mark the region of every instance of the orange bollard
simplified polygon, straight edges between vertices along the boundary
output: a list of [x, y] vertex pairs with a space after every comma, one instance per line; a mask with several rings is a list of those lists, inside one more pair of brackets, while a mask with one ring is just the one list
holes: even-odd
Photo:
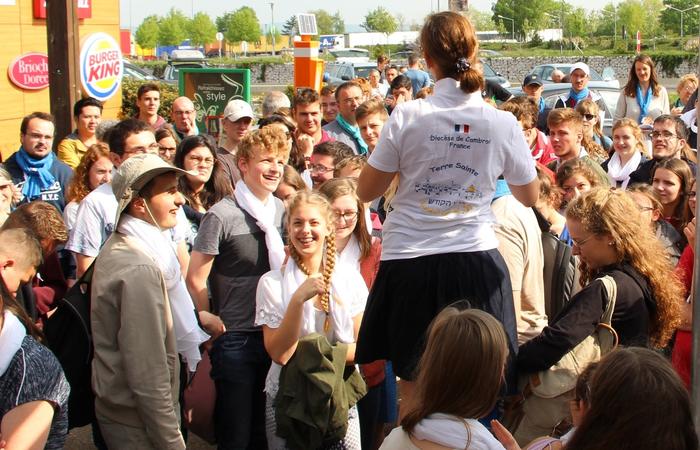
[[320, 92], [324, 62], [319, 57], [319, 52], [320, 42], [311, 40], [311, 36], [307, 35], [303, 35], [301, 41], [294, 41], [294, 86], [295, 90], [302, 88], [310, 88]]

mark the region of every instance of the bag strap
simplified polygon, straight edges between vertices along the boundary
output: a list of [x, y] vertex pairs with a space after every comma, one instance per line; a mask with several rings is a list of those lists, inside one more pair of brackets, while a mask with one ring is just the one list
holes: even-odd
[[600, 323], [606, 325], [611, 326], [611, 321], [614, 310], [615, 309], [617, 293], [617, 286], [615, 281], [610, 275], [606, 275], [597, 279], [603, 283], [603, 284], [607, 293], [607, 305], [605, 310], [603, 314], [600, 319]]

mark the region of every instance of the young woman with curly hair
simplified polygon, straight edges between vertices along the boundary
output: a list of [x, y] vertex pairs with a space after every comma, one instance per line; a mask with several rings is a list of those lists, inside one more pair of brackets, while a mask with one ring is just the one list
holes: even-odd
[[85, 154], [76, 168], [71, 183], [68, 188], [67, 199], [68, 203], [65, 207], [63, 213], [64, 220], [69, 231], [73, 228], [76, 218], [79, 204], [90, 192], [102, 184], [111, 182], [113, 165], [109, 156], [109, 147], [101, 142], [90, 146]]
[[595, 330], [608, 303], [608, 296], [602, 281], [598, 278], [609, 274], [617, 284], [616, 301], [612, 318], [612, 327], [617, 331], [620, 346], [664, 347], [680, 322], [680, 307], [684, 291], [660, 243], [644, 219], [636, 203], [621, 190], [596, 189], [572, 201], [566, 212], [567, 224], [573, 243], [573, 254], [579, 255], [582, 290], [576, 294], [549, 326], [545, 327], [540, 335], [520, 346], [517, 360], [520, 374], [530, 374], [548, 369]]

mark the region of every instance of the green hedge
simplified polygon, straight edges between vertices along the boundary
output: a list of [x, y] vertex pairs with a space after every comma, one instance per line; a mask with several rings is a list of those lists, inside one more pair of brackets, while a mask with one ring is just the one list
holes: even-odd
[[[140, 80], [136, 80], [128, 78], [124, 78], [122, 82], [122, 103], [118, 118], [123, 119], [133, 117], [137, 114], [136, 102], [137, 98], [137, 90], [144, 82]], [[160, 87], [161, 98], [159, 114], [169, 120], [171, 107], [174, 100], [179, 96], [177, 87], [166, 83], [156, 82]]]

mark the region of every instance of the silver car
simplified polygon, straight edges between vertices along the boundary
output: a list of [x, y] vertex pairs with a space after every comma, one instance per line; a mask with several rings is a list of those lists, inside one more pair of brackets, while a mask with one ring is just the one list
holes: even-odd
[[[570, 75], [571, 67], [575, 64], [563, 63], [557, 63], [553, 64], [547, 64], [535, 66], [530, 72], [530, 74], [535, 74], [546, 84], [553, 83], [551, 75], [554, 70], [559, 70], [566, 75]], [[614, 71], [612, 67], [606, 67], [603, 71], [602, 75], [590, 67], [590, 81], [600, 82], [600, 85], [603, 85], [615, 88], [620, 88], [619, 80], [616, 79]]]

